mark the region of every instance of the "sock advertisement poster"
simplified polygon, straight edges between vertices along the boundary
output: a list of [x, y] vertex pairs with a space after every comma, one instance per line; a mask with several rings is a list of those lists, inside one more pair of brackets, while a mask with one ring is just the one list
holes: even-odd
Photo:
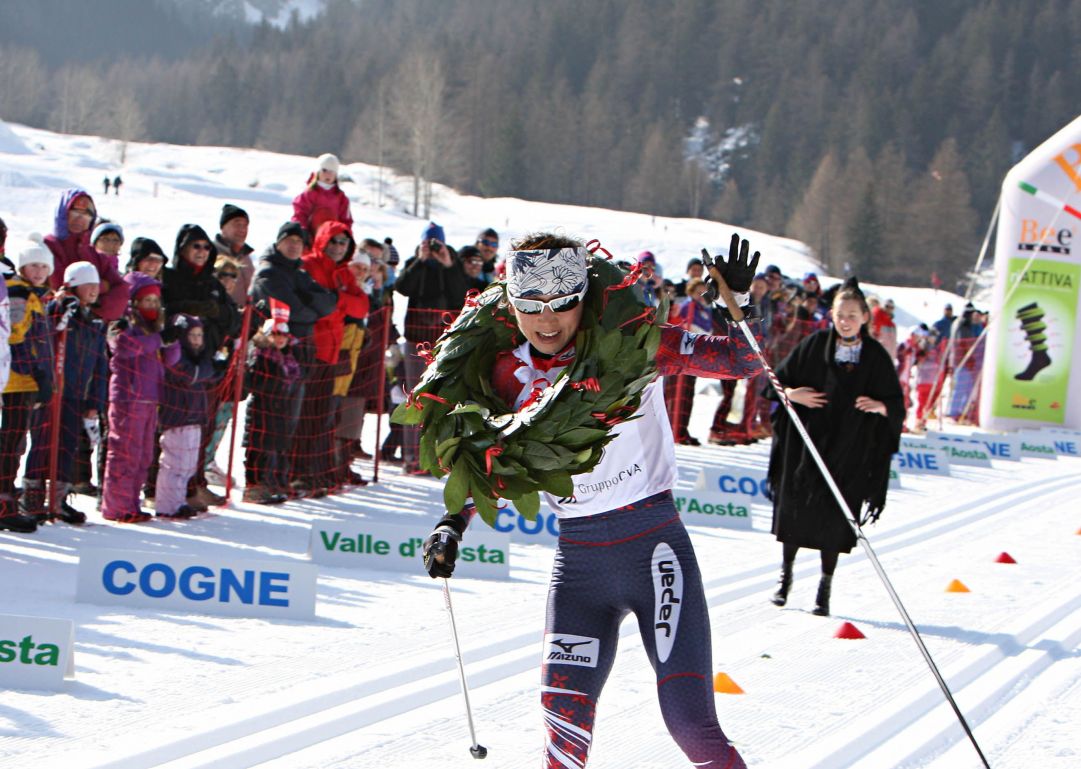
[[1003, 184], [1000, 216], [995, 244], [995, 280], [979, 409], [981, 425], [990, 430], [1011, 430], [1045, 425], [1081, 429], [1081, 372], [1072, 374], [1073, 360], [1081, 360], [1081, 331], [1077, 307], [1081, 285], [1081, 170], [1081, 116], [1039, 146], [1008, 173]]

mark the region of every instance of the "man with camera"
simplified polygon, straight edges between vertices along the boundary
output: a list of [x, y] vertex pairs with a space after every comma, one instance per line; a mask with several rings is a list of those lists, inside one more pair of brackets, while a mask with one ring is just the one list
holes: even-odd
[[[406, 391], [410, 391], [416, 385], [426, 366], [425, 358], [417, 354], [417, 345], [433, 346], [445, 327], [462, 308], [467, 290], [466, 275], [455, 251], [447, 245], [443, 228], [431, 221], [425, 229], [414, 256], [407, 260], [395, 283], [395, 289], [409, 299], [405, 322], [406, 355], [404, 359]], [[409, 425], [404, 431], [403, 454], [406, 473], [419, 472], [418, 459], [419, 429]]]

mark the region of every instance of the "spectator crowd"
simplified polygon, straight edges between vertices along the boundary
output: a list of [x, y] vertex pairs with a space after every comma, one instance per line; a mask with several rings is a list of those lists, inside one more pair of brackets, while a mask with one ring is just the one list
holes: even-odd
[[[431, 347], [470, 295], [501, 276], [499, 233], [488, 227], [460, 249], [450, 245], [440, 224], [428, 223], [411, 255], [402, 261], [391, 238], [357, 237], [348, 199], [340, 187], [338, 158], [320, 155], [302, 191], [293, 200], [293, 215], [259, 255], [247, 241], [251, 218], [232, 202], [222, 206], [215, 235], [196, 224], [182, 224], [169, 254], [149, 237], [131, 237], [123, 272], [120, 265], [129, 237], [120, 223], [100, 218], [92, 194], [76, 187], [61, 194], [48, 235], [10, 234], [0, 219], [0, 260], [5, 274], [0, 309], [0, 529], [30, 533], [43, 521], [86, 522], [75, 496], [94, 498], [104, 519], [121, 523], [188, 518], [222, 503], [234, 482], [215, 460], [243, 405], [243, 500], [267, 505], [367, 484], [353, 468], [355, 458], [402, 463], [404, 473], [420, 474], [418, 428], [391, 425], [374, 458], [360, 447], [365, 414], [388, 412], [420, 380]], [[948, 375], [954, 383], [947, 416], [973, 422], [979, 383], [983, 316], [970, 305], [956, 321], [948, 304], [943, 319], [898, 342], [892, 302], [872, 300], [871, 332], [894, 358], [907, 400], [916, 402], [914, 429], [925, 429]], [[829, 326], [834, 286], [824, 291], [815, 272], [795, 282], [772, 265], [754, 278], [750, 294], [762, 320], [768, 360], [775, 366], [808, 334]], [[654, 255], [647, 250], [623, 266], [637, 275], [642, 299], [654, 305], [664, 293], [672, 300], [668, 321], [697, 333], [718, 333], [726, 326], [712, 306], [703, 263], [691, 258], [679, 283], [665, 279]], [[771, 401], [764, 396], [765, 376], [746, 381], [739, 420], [730, 422], [738, 380], [725, 380], [707, 440], [714, 445], [744, 444], [770, 436]], [[699, 445], [688, 429], [696, 385], [694, 376], [667, 377], [665, 395], [676, 443]], [[406, 303], [402, 330], [392, 322], [396, 293]], [[117, 195], [122, 180], [118, 177], [103, 184]]]

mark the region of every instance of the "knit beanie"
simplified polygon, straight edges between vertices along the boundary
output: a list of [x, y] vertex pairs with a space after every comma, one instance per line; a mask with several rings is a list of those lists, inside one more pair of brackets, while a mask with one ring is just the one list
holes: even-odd
[[115, 232], [120, 238], [122, 243], [124, 240], [124, 233], [122, 227], [118, 224], [114, 222], [102, 222], [93, 230], [90, 241], [93, 245], [103, 235], [108, 232]]
[[306, 246], [310, 243], [308, 232], [299, 222], [289, 221], [282, 225], [279, 229], [275, 240], [275, 244], [279, 243], [287, 237], [294, 235], [302, 238]]
[[434, 238], [442, 243], [446, 243], [446, 239], [444, 229], [439, 225], [433, 222], [430, 222], [425, 229], [423, 233], [422, 240], [426, 241]]
[[99, 275], [96, 268], [92, 263], [85, 261], [78, 261], [68, 265], [64, 273], [64, 284], [70, 288], [74, 288], [81, 285], [94, 284], [100, 283]]
[[334, 155], [330, 153], [326, 153], [319, 156], [317, 160], [317, 171], [326, 170], [332, 171], [336, 175], [339, 173], [340, 163], [338, 158]]
[[219, 226], [222, 227], [228, 222], [233, 219], [242, 217], [250, 222], [250, 218], [247, 212], [239, 207], [228, 203], [223, 206]]
[[49, 268], [49, 274], [53, 272], [54, 266], [53, 255], [49, 249], [43, 245], [42, 236], [38, 233], [31, 233], [27, 240], [21, 247], [15, 259], [15, 265], [18, 270], [29, 264], [46, 264]]
[[129, 272], [123, 276], [123, 280], [129, 287], [129, 291], [130, 301], [134, 303], [144, 296], [151, 294], [161, 295], [161, 283], [156, 279], [143, 273], [137, 272]]

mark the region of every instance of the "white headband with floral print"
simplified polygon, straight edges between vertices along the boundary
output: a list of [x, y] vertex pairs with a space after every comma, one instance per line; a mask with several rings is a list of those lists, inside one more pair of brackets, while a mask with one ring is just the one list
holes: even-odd
[[507, 255], [507, 287], [509, 295], [518, 298], [549, 295], [554, 296], [579, 293], [587, 288], [587, 266], [590, 253], [584, 246], [576, 248], [540, 249], [511, 251]]

